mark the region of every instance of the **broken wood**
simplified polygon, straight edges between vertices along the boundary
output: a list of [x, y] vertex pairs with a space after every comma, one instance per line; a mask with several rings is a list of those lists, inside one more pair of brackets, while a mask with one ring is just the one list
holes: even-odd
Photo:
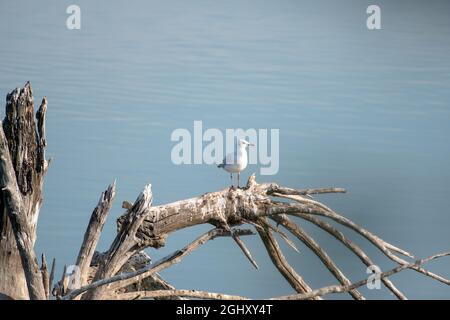
[[46, 299], [48, 300], [50, 296], [50, 287], [49, 280], [50, 276], [49, 276], [47, 264], [46, 259], [44, 254], [42, 254], [41, 257], [41, 266], [40, 271], [41, 269], [42, 278], [44, 289]]
[[[49, 273], [45, 255], [39, 268], [33, 246], [36, 239], [36, 226], [42, 201], [42, 188], [49, 161], [45, 159], [46, 136], [45, 121], [48, 100], [44, 97], [35, 117], [31, 86], [28, 82], [22, 89], [17, 89], [7, 96], [6, 115], [0, 128], [0, 298], [11, 299], [48, 299], [51, 292], [58, 299], [141, 299], [145, 298], [164, 299], [198, 298], [203, 299], [246, 299], [245, 297], [193, 290], [176, 289], [157, 273], [181, 261], [184, 257], [205, 243], [217, 237], [229, 236], [256, 268], [256, 262], [240, 237], [244, 235], [256, 235], [252, 230], [236, 228], [247, 224], [255, 228], [273, 264], [298, 294], [279, 297], [286, 299], [319, 299], [326, 294], [344, 292], [356, 299], [364, 298], [358, 290], [367, 280], [352, 283], [321, 246], [299, 226], [297, 220], [311, 222], [321, 230], [330, 234], [360, 259], [365, 266], [371, 266], [374, 262], [357, 244], [349, 240], [338, 228], [349, 229], [357, 232], [397, 265], [393, 270], [382, 273], [381, 281], [400, 299], [406, 299], [405, 295], [397, 289], [388, 277], [405, 269], [410, 269], [450, 286], [450, 280], [423, 268], [421, 264], [450, 253], [445, 253], [414, 262], [407, 261], [414, 256], [403, 249], [393, 245], [311, 197], [326, 193], [346, 193], [344, 188], [319, 188], [295, 189], [281, 186], [275, 183], [257, 183], [254, 175], [250, 176], [245, 188], [228, 188], [196, 197], [158, 206], [152, 206], [153, 196], [151, 185], [147, 185], [133, 203], [124, 200], [122, 207], [127, 210], [117, 219], [117, 235], [106, 252], [95, 251], [100, 236], [115, 195], [116, 185], [112, 184], [103, 192], [91, 216], [76, 261], [79, 271], [80, 282], [76, 288], [72, 286], [72, 275], [65, 274], [69, 268], [65, 267], [60, 281], [52, 288], [55, 271], [55, 259]], [[301, 243], [306, 245], [341, 284], [314, 290], [287, 261], [276, 239], [276, 233], [291, 247], [298, 252], [296, 244], [280, 228], [284, 228]], [[143, 250], [147, 248], [157, 249], [165, 245], [165, 239], [173, 232], [200, 224], [208, 224], [215, 227], [178, 251], [154, 263]], [[333, 220], [337, 226], [330, 225], [326, 220]]]
[[[208, 241], [218, 237], [231, 236], [231, 232], [216, 228], [206, 233], [198, 238], [194, 241], [183, 248], [162, 259], [154, 264], [149, 264], [145, 267], [134, 272], [116, 275], [112, 277], [94, 281], [90, 284], [73, 291], [62, 297], [65, 300], [70, 300], [75, 298], [79, 295], [89, 290], [93, 290], [101, 287], [105, 287], [101, 292], [105, 295], [114, 296], [116, 290], [130, 285], [148, 277], [181, 261], [181, 259]], [[248, 230], [235, 230], [236, 233], [240, 235], [249, 235], [254, 234]], [[109, 292], [105, 293], [107, 288]]]
[[[301, 300], [310, 299], [314, 297], [323, 296], [332, 293], [339, 293], [348, 292], [364, 285], [368, 283], [369, 279], [366, 279], [359, 281], [352, 284], [339, 286], [337, 285], [320, 288], [304, 294], [299, 294], [283, 296], [275, 298], [273, 299], [282, 300]], [[436, 259], [450, 255], [450, 252], [444, 252], [442, 253], [436, 254], [426, 258], [410, 263], [399, 265], [392, 269], [382, 273], [379, 275], [382, 280], [386, 278], [402, 271], [409, 268], [414, 269], [419, 268], [421, 265]]]
[[80, 284], [84, 286], [87, 282], [92, 259], [105, 222], [115, 196], [115, 191], [116, 185], [114, 181], [101, 195], [98, 204], [94, 209], [84, 236], [84, 239], [79, 252], [76, 263], [80, 271]]
[[[278, 215], [271, 218], [276, 222], [284, 227], [288, 230], [307, 246], [311, 249], [322, 262], [326, 267], [335, 277], [342, 285], [349, 285], [352, 283], [350, 281], [336, 265], [325, 251], [318, 245], [314, 239], [310, 236], [301, 228], [287, 217], [283, 215]], [[364, 298], [358, 290], [354, 289], [349, 291], [350, 295], [357, 300], [364, 300]]]
[[[146, 247], [145, 242], [141, 243], [135, 235], [140, 225], [145, 217], [145, 215], [152, 202], [153, 198], [151, 190], [151, 185], [147, 185], [138, 197], [131, 209], [127, 210], [127, 217], [111, 246], [104, 258], [95, 276], [93, 281], [110, 277], [117, 273], [129, 259], [132, 256]], [[85, 299], [98, 299], [104, 294], [105, 288], [98, 288], [87, 293]]]
[[45, 293], [41, 275], [34, 250], [34, 245], [36, 237], [36, 228], [40, 209], [42, 202], [42, 194], [43, 180], [47, 165], [45, 158], [45, 145], [38, 141], [45, 141], [45, 124], [46, 98], [42, 102], [40, 121], [36, 124], [34, 116], [34, 103], [31, 86], [28, 82], [22, 89], [16, 89], [7, 95], [6, 114], [0, 129], [0, 227], [0, 292], [16, 299], [45, 299]]
[[264, 226], [256, 228], [265, 246], [270, 258], [275, 266], [278, 270], [293, 288], [299, 293], [305, 293], [313, 291], [311, 288], [304, 280], [292, 267], [287, 261], [282, 252], [279, 246], [277, 241], [273, 235], [270, 229]]

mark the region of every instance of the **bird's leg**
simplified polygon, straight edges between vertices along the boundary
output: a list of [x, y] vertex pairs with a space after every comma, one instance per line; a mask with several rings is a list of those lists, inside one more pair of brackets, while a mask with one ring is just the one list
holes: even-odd
[[230, 173], [231, 183], [231, 187], [233, 187], [233, 178], [232, 173]]
[[238, 178], [237, 183], [238, 181], [237, 188], [239, 188], [240, 176], [240, 172], [238, 172]]

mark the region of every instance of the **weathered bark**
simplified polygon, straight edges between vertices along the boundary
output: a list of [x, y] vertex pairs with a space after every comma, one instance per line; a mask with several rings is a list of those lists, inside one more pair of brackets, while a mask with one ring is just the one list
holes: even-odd
[[[180, 250], [178, 250], [155, 263], [156, 264], [148, 264], [144, 267], [133, 272], [127, 273], [120, 273], [108, 278], [104, 278], [93, 281], [89, 284], [79, 289], [73, 290], [66, 295], [61, 299], [68, 300], [73, 299], [87, 291], [100, 293], [100, 297], [104, 299], [115, 298], [117, 290], [127, 287], [161, 271], [179, 262], [186, 256], [203, 244], [218, 237], [231, 236], [231, 232], [216, 228], [204, 234]], [[233, 231], [239, 235], [251, 235], [254, 233], [249, 230], [241, 230], [240, 229]], [[86, 298], [89, 296], [85, 294], [82, 298]], [[103, 291], [96, 291], [102, 287]]]
[[[135, 254], [145, 248], [145, 244], [140, 242], [135, 235], [144, 218], [147, 211], [151, 205], [153, 199], [151, 189], [151, 185], [147, 185], [137, 199], [132, 208], [127, 211], [127, 218], [121, 228], [107, 253], [102, 261], [94, 279], [94, 281], [110, 277], [117, 273], [130, 258]], [[105, 292], [105, 288], [101, 287], [86, 293], [83, 297], [83, 299], [101, 299]]]
[[50, 294], [50, 277], [46, 260], [44, 253], [41, 256], [41, 269], [40, 267], [42, 278], [43, 285], [44, 287], [45, 297], [48, 301]]
[[38, 125], [36, 125], [34, 114], [34, 103], [31, 86], [28, 82], [22, 89], [16, 89], [7, 95], [6, 108], [6, 116], [2, 123], [2, 137], [0, 153], [2, 159], [0, 201], [0, 293], [15, 299], [41, 298], [43, 291], [43, 284], [39, 282], [40, 273], [33, 247], [36, 237], [36, 227], [42, 200], [42, 192], [43, 180], [47, 165], [45, 158], [45, 114], [47, 101], [44, 97], [38, 113]]
[[[336, 285], [323, 287], [304, 294], [297, 294], [278, 297], [272, 299], [281, 300], [300, 300], [311, 299], [315, 297], [320, 297], [328, 294], [335, 293], [341, 293], [348, 292], [355, 289], [364, 286], [371, 280], [368, 278], [348, 285]], [[412, 269], [414, 270], [418, 268], [422, 265], [436, 259], [448, 256], [450, 256], [450, 251], [442, 252], [423, 259], [417, 260], [415, 262], [402, 264], [397, 266], [394, 268], [387, 271], [381, 273], [379, 276], [381, 279], [385, 279], [406, 269]]]
[[161, 290], [155, 289], [157, 290], [152, 290], [132, 292], [120, 294], [114, 297], [116, 301], [117, 300], [131, 300], [151, 298], [155, 299], [162, 298], [182, 297], [186, 297], [198, 299], [217, 300], [249, 300], [248, 298], [234, 295], [230, 295], [218, 293], [214, 293], [202, 291], [194, 290], [175, 290], [171, 289]]
[[[280, 272], [299, 294], [292, 297], [315, 299], [321, 298], [287, 262], [271, 232], [276, 231], [293, 247], [293, 243], [281, 232], [266, 221], [267, 217], [275, 219], [289, 214], [316, 223], [323, 229], [327, 223], [316, 217], [321, 216], [333, 219], [339, 224], [357, 231], [389, 257], [399, 258], [391, 251], [410, 256], [408, 252], [390, 244], [333, 211], [319, 202], [304, 197], [313, 192], [317, 194], [325, 192], [343, 192], [343, 189], [316, 189], [296, 190], [282, 187], [276, 184], [257, 184], [253, 175], [249, 180], [246, 188], [240, 189], [231, 188], [161, 206], [151, 207], [145, 196], [149, 191], [142, 193], [134, 204], [124, 202], [127, 212], [117, 220], [119, 232], [110, 249], [99, 259], [102, 261], [94, 279], [87, 285], [67, 293], [60, 298], [67, 300], [74, 299], [83, 294], [83, 299], [151, 298], [181, 296], [189, 296], [186, 291], [173, 289], [139, 288], [139, 283], [178, 262], [197, 247], [219, 235], [241, 235], [232, 226], [249, 223], [256, 227], [271, 259]], [[175, 252], [152, 265], [148, 264], [137, 270], [128, 272], [121, 268], [130, 255], [146, 247], [159, 247], [163, 245], [165, 237], [171, 232], [197, 224], [215, 224], [215, 229], [200, 237], [184, 248]], [[326, 253], [302, 230], [286, 223], [287, 219], [278, 220], [301, 241], [311, 248], [314, 252], [343, 285], [332, 292], [350, 292], [354, 298], [363, 298]], [[334, 235], [358, 256], [366, 264], [371, 263], [367, 255], [355, 245], [335, 233]], [[401, 269], [410, 268], [445, 283], [449, 280], [418, 267], [417, 265], [400, 262]], [[394, 287], [389, 280], [383, 277], [383, 282], [401, 299], [407, 298]], [[275, 201], [274, 197], [288, 198], [295, 201], [290, 203]], [[208, 293], [192, 293], [197, 297], [208, 297]], [[209, 297], [219, 297], [213, 294]]]
[[[162, 278], [157, 272], [149, 276], [122, 288], [115, 292], [108, 294], [112, 297], [124, 293], [131, 293], [143, 290], [145, 291], [160, 290], [175, 290], [175, 287]], [[130, 273], [135, 272], [150, 265], [151, 263], [151, 258], [145, 251], [141, 251], [130, 258], [124, 265], [118, 273], [120, 274], [125, 273]], [[102, 263], [107, 253], [101, 253], [96, 251], [93, 256], [89, 270], [89, 274], [87, 279], [87, 283], [91, 283], [95, 276], [101, 263]], [[162, 297], [156, 299], [161, 299], [180, 300], [180, 297]]]
[[[116, 292], [117, 299], [121, 299], [121, 294], [128, 294], [130, 295], [134, 293], [143, 291], [166, 290], [175, 290], [175, 287], [162, 278], [158, 273], [155, 273], [146, 278], [131, 284], [121, 289]], [[151, 258], [143, 251], [136, 254], [130, 258], [120, 271], [120, 273], [127, 273], [134, 272], [143, 268], [147, 266], [151, 263]], [[166, 296], [164, 297], [155, 297], [155, 299], [172, 300], [179, 300], [184, 299], [178, 296]]]
[[[327, 222], [321, 220], [314, 216], [306, 214], [299, 214], [303, 219], [312, 223], [331, 235], [335, 238], [350, 250], [354, 254], [360, 259], [362, 263], [368, 267], [374, 265], [374, 263], [361, 248], [352, 241], [347, 238], [343, 233], [338, 230], [333, 226]], [[399, 290], [394, 285], [387, 277], [380, 279], [385, 285], [398, 299], [403, 300], [407, 299], [405, 295]], [[277, 216], [272, 216], [272, 218], [278, 217], [282, 217], [285, 215], [281, 215]]]
[[[268, 217], [276, 204], [271, 200], [271, 195], [276, 192], [292, 193], [297, 194], [313, 194], [329, 192], [332, 193], [341, 193], [346, 191], [341, 188], [311, 189], [298, 190], [283, 188], [273, 183], [268, 183], [260, 184], [256, 183], [254, 175], [252, 175], [249, 180], [246, 188], [240, 189], [228, 188], [220, 191], [207, 193], [201, 196], [149, 208], [143, 221], [136, 234], [142, 243], [149, 247], [153, 247], [157, 248], [163, 246], [166, 237], [172, 232], [188, 227], [200, 224], [211, 224], [215, 226], [227, 229], [227, 227], [257, 220], [261, 217]], [[123, 222], [127, 217], [127, 213], [118, 218], [118, 228], [120, 229]]]
[[109, 186], [101, 195], [99, 201], [92, 214], [85, 234], [83, 242], [80, 249], [76, 264], [80, 270], [80, 284], [84, 286], [87, 282], [92, 259], [103, 227], [115, 196], [115, 182]]
[[[215, 226], [227, 229], [227, 226], [239, 225], [244, 222], [243, 219], [253, 220], [261, 216], [267, 216], [271, 201], [268, 192], [274, 184], [255, 184], [250, 185], [245, 189], [227, 189], [215, 192], [207, 193], [201, 196], [179, 201], [164, 205], [149, 207], [142, 223], [137, 231], [136, 236], [145, 246], [158, 248], [164, 245], [166, 237], [172, 232], [188, 227], [201, 224], [211, 224]], [[120, 229], [128, 214], [126, 213], [118, 219], [118, 228]]]
[[[105, 272], [105, 263], [108, 258], [109, 252], [101, 253], [95, 250], [102, 230], [115, 196], [115, 191], [116, 185], [114, 181], [101, 195], [99, 200], [91, 216], [78, 256], [76, 264], [79, 269], [79, 282], [81, 287], [93, 281], [100, 267], [104, 269], [100, 272]], [[130, 293], [142, 290], [175, 290], [175, 288], [168, 283], [157, 273], [155, 273], [146, 278], [131, 284], [117, 292], [117, 294]], [[152, 260], [143, 250], [131, 256], [120, 269], [119, 273], [135, 271], [146, 266]], [[64, 296], [69, 292], [64, 284], [67, 278], [63, 276], [54, 289], [54, 295], [58, 297]], [[162, 297], [156, 299], [182, 299], [179, 297]], [[133, 213], [132, 209], [134, 205], [130, 204], [127, 207], [129, 213]], [[115, 265], [121, 265], [125, 258], [121, 261], [116, 260]], [[81, 295], [76, 298], [81, 298]]]
[[55, 273], [56, 263], [56, 259], [54, 258], [52, 262], [51, 271], [49, 277], [48, 283], [49, 293], [48, 299], [50, 299], [50, 295], [52, 291], [53, 286], [53, 282]]
[[[287, 217], [283, 215], [278, 215], [273, 217], [274, 221], [283, 226], [293, 234], [301, 241], [312, 250], [327, 268], [335, 277], [342, 285], [349, 285], [352, 283], [350, 281], [336, 265], [326, 252], [318, 245], [314, 239], [310, 236], [300, 227]], [[354, 289], [349, 291], [350, 295], [356, 300], [364, 300], [364, 298], [358, 290]]]
[[[335, 292], [347, 292], [357, 299], [364, 298], [356, 289], [368, 281], [364, 280], [352, 284], [321, 247], [302, 229], [286, 216], [291, 215], [313, 223], [336, 238], [367, 265], [371, 265], [372, 261], [368, 255], [325, 220], [332, 219], [339, 225], [354, 230], [369, 241], [387, 257], [398, 264], [396, 268], [384, 273], [382, 281], [399, 299], [407, 299], [386, 277], [408, 268], [448, 285], [450, 280], [422, 268], [421, 264], [434, 257], [410, 264], [396, 254], [412, 258], [411, 254], [385, 241], [319, 202], [308, 198], [313, 194], [346, 192], [340, 188], [308, 189], [299, 190], [283, 187], [273, 183], [258, 184], [252, 175], [245, 188], [231, 188], [160, 206], [152, 207], [152, 194], [150, 185], [146, 186], [133, 205], [125, 201], [123, 206], [128, 210], [118, 220], [118, 234], [107, 252], [95, 255], [95, 249], [115, 193], [115, 184], [109, 186], [103, 194], [91, 217], [76, 263], [81, 269], [81, 287], [69, 289], [65, 266], [61, 279], [51, 292], [59, 298], [67, 300], [80, 298], [89, 299], [179, 298], [184, 297], [223, 299], [246, 299], [244, 297], [189, 290], [178, 290], [162, 279], [157, 273], [174, 264], [206, 242], [220, 236], [231, 236], [252, 264], [258, 267], [249, 250], [238, 236], [254, 234], [251, 230], [240, 230], [232, 227], [248, 223], [255, 226], [274, 265], [298, 293], [285, 299], [319, 299], [324, 294]], [[55, 272], [55, 259], [52, 264], [50, 275], [44, 255], [40, 269], [33, 249], [36, 238], [36, 226], [41, 205], [43, 180], [49, 162], [45, 159], [45, 120], [47, 101], [45, 97], [34, 119], [34, 105], [31, 87], [28, 82], [21, 90], [17, 89], [7, 96], [6, 116], [0, 128], [0, 299], [48, 299]], [[288, 245], [297, 250], [295, 244], [280, 230], [268, 222], [267, 217], [281, 224], [299, 240], [311, 249], [342, 285], [313, 290], [297, 271], [292, 268], [285, 258], [272, 232], [277, 232]], [[142, 250], [148, 247], [158, 248], [164, 245], [166, 237], [172, 232], [199, 224], [213, 224], [215, 228], [181, 249], [153, 264]], [[282, 203], [274, 198], [284, 198]], [[434, 256], [439, 258], [449, 253]]]
[[293, 288], [299, 293], [307, 293], [312, 291], [311, 287], [306, 283], [303, 279], [290, 265], [282, 253], [278, 243], [272, 233], [270, 229], [265, 226], [257, 227], [257, 229], [260, 236], [272, 262], [278, 270]]

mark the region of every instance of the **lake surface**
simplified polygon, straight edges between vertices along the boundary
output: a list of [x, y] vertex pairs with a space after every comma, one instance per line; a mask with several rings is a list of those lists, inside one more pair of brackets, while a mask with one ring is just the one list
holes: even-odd
[[[193, 129], [193, 120], [202, 120], [204, 128], [280, 128], [280, 170], [275, 176], [258, 176], [258, 181], [272, 181], [295, 188], [339, 186], [349, 189], [347, 194], [320, 196], [321, 201], [390, 242], [422, 257], [450, 249], [450, 104], [450, 1], [376, 1], [382, 9], [382, 30], [369, 31], [366, 26], [368, 1], [116, 1], [78, 1], [81, 9], [81, 30], [66, 29], [66, 9], [72, 1], [1, 1], [0, 6], [0, 97], [31, 80], [37, 104], [45, 94], [49, 101], [47, 118], [48, 156], [54, 158], [46, 178], [44, 203], [39, 221], [36, 251], [56, 258], [60, 273], [64, 264], [74, 264], [92, 210], [105, 187], [117, 178], [117, 197], [98, 248], [106, 251], [115, 234], [115, 218], [124, 212], [120, 207], [123, 200], [133, 201], [146, 183], [153, 183], [154, 204], [162, 204], [225, 188], [229, 183], [228, 175], [214, 166], [202, 165], [175, 166], [170, 159], [172, 131], [177, 128]], [[244, 238], [261, 268], [256, 272], [231, 239], [218, 239], [202, 247], [162, 275], [177, 288], [206, 290], [262, 298], [291, 293], [292, 289], [271, 264], [258, 237]], [[299, 243], [300, 255], [280, 242], [288, 260], [314, 288], [334, 284], [335, 280], [308, 249]], [[299, 222], [326, 250], [352, 281], [361, 280], [367, 276], [361, 263], [332, 238], [305, 222]], [[410, 270], [393, 277], [394, 283], [411, 298], [450, 298], [450, 289]], [[210, 227], [201, 226], [183, 230], [169, 236], [166, 247], [148, 252], [155, 260], [185, 245]], [[342, 229], [365, 249], [382, 269], [395, 266], [355, 233]], [[450, 277], [449, 259], [427, 265], [431, 270]], [[393, 298], [386, 289], [363, 290], [368, 298]], [[259, 169], [253, 164], [243, 174], [244, 178]], [[347, 294], [329, 298], [349, 298]]]

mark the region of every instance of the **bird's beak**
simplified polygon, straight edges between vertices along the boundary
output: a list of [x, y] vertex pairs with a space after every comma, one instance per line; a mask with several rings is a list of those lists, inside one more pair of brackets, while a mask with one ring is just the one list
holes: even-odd
[[250, 143], [247, 145], [251, 146], [255, 146], [255, 144]]

